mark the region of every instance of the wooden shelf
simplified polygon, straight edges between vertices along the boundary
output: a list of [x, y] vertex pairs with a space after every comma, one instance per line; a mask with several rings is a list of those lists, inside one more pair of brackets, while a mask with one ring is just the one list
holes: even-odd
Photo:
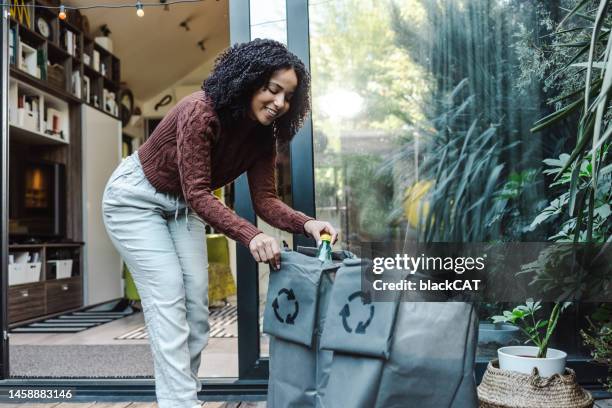
[[72, 56], [64, 49], [60, 46], [52, 42], [48, 42], [48, 53], [49, 55], [53, 53], [56, 57], [58, 55], [66, 59]]
[[[66, 141], [53, 136], [38, 132], [33, 131], [11, 124], [9, 130], [10, 140], [16, 142], [22, 142], [34, 145], [66, 145], [70, 143]], [[18, 136], [15, 139], [14, 136]]]
[[86, 105], [94, 109], [111, 117], [114, 119], [120, 120], [120, 118], [116, 116], [90, 103], [82, 102]]
[[38, 248], [49, 247], [55, 248], [68, 247], [80, 247], [86, 244], [83, 242], [74, 242], [58, 243], [55, 242], [51, 243], [27, 244], [9, 244], [9, 250], [16, 249]]
[[[9, 251], [17, 252], [24, 250], [40, 253], [41, 271], [41, 277], [39, 281], [15, 285], [11, 285], [8, 290], [9, 297], [8, 319], [11, 324], [74, 308], [82, 307], [83, 283], [83, 259], [82, 242], [62, 243], [18, 244], [9, 245]], [[53, 271], [48, 270], [48, 261], [56, 259], [59, 254], [61, 259], [73, 259], [71, 277], [57, 279]], [[64, 249], [68, 252], [57, 252]]]
[[27, 73], [11, 65], [10, 70], [10, 75], [15, 78], [25, 83], [35, 87], [41, 90], [68, 102], [78, 103], [82, 103], [81, 99], [78, 98], [62, 89], [56, 87], [52, 85], [47, 82], [30, 75]]

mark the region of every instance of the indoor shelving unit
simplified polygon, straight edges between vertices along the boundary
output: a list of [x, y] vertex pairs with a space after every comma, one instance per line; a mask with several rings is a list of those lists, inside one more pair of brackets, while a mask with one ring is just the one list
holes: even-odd
[[[10, 243], [9, 250], [14, 264], [16, 255], [29, 265], [10, 266], [14, 274], [25, 268], [34, 274], [27, 279], [13, 279], [8, 292], [8, 316], [11, 326], [62, 312], [80, 308], [83, 304], [84, 239], [83, 234], [83, 173], [85, 127], [82, 118], [83, 106], [87, 105], [113, 119], [119, 120], [117, 98], [120, 87], [120, 60], [98, 44], [90, 36], [68, 21], [60, 20], [55, 12], [48, 9], [30, 7], [9, 18], [9, 47], [10, 61], [9, 84], [9, 175], [9, 202], [12, 214], [17, 214], [9, 226]], [[28, 189], [21, 180], [26, 169], [23, 163], [32, 161], [62, 165], [61, 181], [53, 194], [60, 194], [65, 208], [62, 212], [60, 234], [46, 238], [30, 232], [27, 221], [20, 224], [19, 216]], [[61, 265], [70, 265], [58, 279], [56, 269]], [[38, 0], [30, 0], [28, 5], [38, 4]]]

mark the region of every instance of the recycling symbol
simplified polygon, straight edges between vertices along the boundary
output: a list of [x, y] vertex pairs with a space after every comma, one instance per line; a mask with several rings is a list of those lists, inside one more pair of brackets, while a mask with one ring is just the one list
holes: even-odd
[[350, 295], [347, 302], [342, 309], [339, 314], [342, 318], [342, 322], [344, 329], [347, 333], [352, 333], [353, 331], [348, 322], [348, 318], [351, 314], [350, 309], [350, 304], [355, 298], [360, 297], [363, 305], [370, 305], [369, 310], [369, 318], [364, 321], [359, 321], [355, 330], [355, 334], [365, 334], [367, 328], [370, 324], [374, 316], [375, 306], [371, 302], [371, 298], [369, 294], [361, 291], [357, 291]]
[[[293, 325], [298, 314], [299, 310], [299, 304], [292, 289], [282, 288], [278, 293], [277, 297], [273, 301], [272, 305], [275, 315], [279, 322]], [[285, 293], [288, 301], [294, 301], [295, 307], [295, 311], [291, 314], [287, 314], [286, 318], [283, 319], [279, 312], [279, 305], [278, 298]]]

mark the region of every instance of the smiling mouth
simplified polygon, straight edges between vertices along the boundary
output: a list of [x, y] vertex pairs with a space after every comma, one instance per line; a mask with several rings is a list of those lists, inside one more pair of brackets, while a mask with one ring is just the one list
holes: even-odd
[[273, 110], [269, 108], [265, 108], [265, 110], [267, 113], [271, 118], [275, 118], [278, 114], [278, 112]]

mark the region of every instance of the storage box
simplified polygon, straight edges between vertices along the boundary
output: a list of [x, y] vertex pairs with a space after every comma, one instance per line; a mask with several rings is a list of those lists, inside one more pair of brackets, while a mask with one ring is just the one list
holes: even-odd
[[61, 279], [68, 278], [72, 276], [72, 271], [73, 261], [71, 258], [66, 260], [51, 260], [47, 262], [51, 267], [55, 269], [55, 273], [56, 279]]
[[65, 72], [64, 67], [58, 64], [48, 65], [47, 72], [47, 81], [53, 85], [61, 89], [65, 89]]
[[41, 267], [41, 262], [34, 262], [32, 263], [19, 263], [9, 264], [9, 286], [22, 284], [36, 282], [40, 281]]

